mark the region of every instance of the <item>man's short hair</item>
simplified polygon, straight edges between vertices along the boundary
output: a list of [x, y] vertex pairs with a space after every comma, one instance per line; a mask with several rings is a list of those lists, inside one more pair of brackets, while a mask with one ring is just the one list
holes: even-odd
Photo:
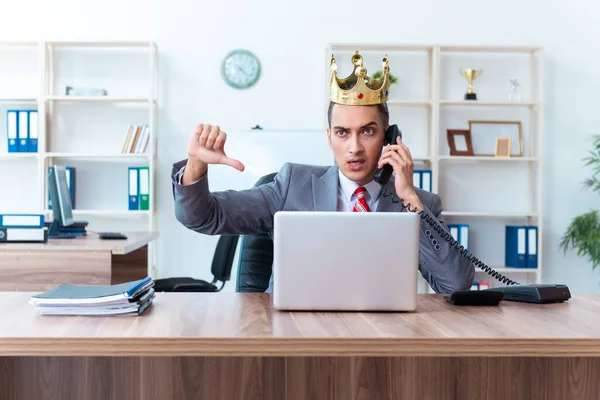
[[[360, 107], [377, 107], [378, 111], [380, 115], [381, 120], [384, 130], [388, 126], [389, 122], [389, 112], [388, 107], [386, 102], [381, 104], [363, 106]], [[328, 124], [331, 128], [331, 121], [333, 108], [336, 103], [330, 101], [327, 114], [328, 118]]]

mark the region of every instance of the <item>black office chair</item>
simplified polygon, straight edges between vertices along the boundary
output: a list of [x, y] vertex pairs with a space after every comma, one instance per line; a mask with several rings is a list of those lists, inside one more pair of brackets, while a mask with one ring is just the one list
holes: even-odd
[[[203, 280], [186, 277], [178, 277], [159, 279], [155, 280], [154, 290], [157, 292], [217, 292], [223, 289], [226, 282], [230, 280], [231, 271], [239, 237], [239, 235], [224, 235], [219, 238], [212, 261], [211, 271], [213, 275], [213, 281], [209, 283]], [[219, 288], [217, 282], [222, 282]]]
[[[273, 241], [269, 234], [265, 233], [255, 234], [243, 235], [240, 246], [236, 290], [238, 292], [265, 292], [269, 285], [270, 278], [272, 273], [273, 255]], [[277, 173], [271, 173], [262, 177], [256, 182], [255, 186], [268, 183], [272, 181]]]

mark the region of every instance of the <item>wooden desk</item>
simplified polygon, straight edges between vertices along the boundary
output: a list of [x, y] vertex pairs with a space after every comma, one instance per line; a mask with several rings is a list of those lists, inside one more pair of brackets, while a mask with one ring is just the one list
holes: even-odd
[[279, 312], [272, 309], [270, 295], [224, 293], [206, 294], [159, 293], [153, 306], [141, 317], [39, 317], [28, 303], [29, 293], [0, 293], [0, 399], [289, 399], [597, 399], [600, 393], [600, 296], [576, 296], [565, 304], [537, 305], [505, 302], [499, 307], [455, 307], [443, 301], [441, 295], [420, 295], [416, 313], [341, 313]]
[[45, 291], [63, 283], [94, 285], [114, 284], [143, 278], [148, 275], [147, 245], [159, 235], [155, 232], [124, 232], [128, 240], [102, 240], [94, 233], [89, 232], [87, 236], [68, 239], [49, 239], [47, 243], [0, 243], [0, 291]]

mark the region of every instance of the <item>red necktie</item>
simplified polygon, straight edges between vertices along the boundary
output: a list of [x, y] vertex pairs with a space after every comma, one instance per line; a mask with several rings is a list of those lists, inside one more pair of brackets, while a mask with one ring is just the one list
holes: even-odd
[[370, 212], [370, 209], [365, 198], [364, 199], [365, 193], [368, 191], [363, 187], [358, 187], [355, 191], [354, 193], [356, 194], [357, 198], [353, 208], [353, 212]]

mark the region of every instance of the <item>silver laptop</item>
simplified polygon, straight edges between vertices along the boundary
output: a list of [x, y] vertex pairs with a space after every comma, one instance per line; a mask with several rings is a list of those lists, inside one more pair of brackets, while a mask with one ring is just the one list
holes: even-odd
[[277, 310], [337, 310], [360, 311], [412, 311], [416, 309], [418, 282], [419, 236], [420, 232], [419, 217], [416, 213], [402, 213], [304, 212], [284, 211], [275, 213], [274, 219], [273, 304]]

